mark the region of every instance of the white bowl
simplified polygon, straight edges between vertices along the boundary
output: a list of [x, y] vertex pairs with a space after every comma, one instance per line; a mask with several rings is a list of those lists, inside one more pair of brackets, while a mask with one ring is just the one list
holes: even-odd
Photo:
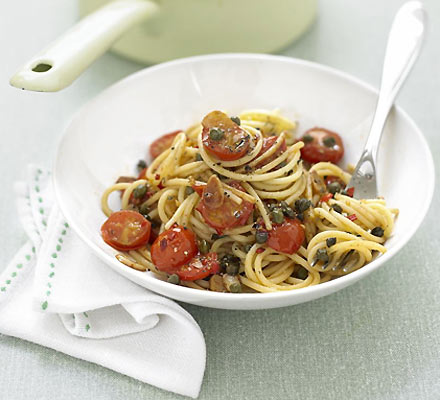
[[412, 120], [400, 108], [396, 108], [390, 116], [380, 149], [378, 169], [380, 194], [385, 197], [389, 206], [399, 208], [400, 212], [393, 236], [386, 242], [387, 252], [364, 267], [344, 277], [312, 287], [276, 293], [260, 294], [233, 294], [202, 291], [175, 285], [156, 279], [152, 274], [131, 269], [114, 259], [116, 252], [102, 241], [99, 230], [105, 218], [100, 208], [100, 194], [120, 175], [133, 173], [135, 163], [146, 155], [150, 143], [158, 136], [166, 132], [186, 127], [201, 119], [209, 110], [222, 109], [234, 114], [249, 108], [280, 109], [284, 115], [299, 121], [301, 131], [317, 124], [340, 133], [345, 141], [346, 151], [344, 163], [357, 161], [366, 138], [377, 95], [376, 89], [346, 74], [318, 64], [284, 57], [247, 54], [228, 54], [187, 58], [145, 69], [112, 86], [82, 108], [74, 117], [68, 126], [59, 147], [54, 170], [54, 187], [62, 211], [74, 230], [95, 253], [114, 270], [140, 285], [171, 298], [202, 306], [229, 309], [263, 309], [292, 305], [312, 300], [335, 292], [361, 279], [385, 263], [405, 245], [422, 222], [431, 201], [434, 185], [434, 168], [431, 154], [423, 135]]

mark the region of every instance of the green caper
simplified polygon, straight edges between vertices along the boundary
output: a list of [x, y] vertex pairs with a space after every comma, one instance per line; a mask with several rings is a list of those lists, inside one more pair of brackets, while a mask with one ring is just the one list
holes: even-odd
[[331, 147], [335, 146], [336, 142], [335, 138], [331, 136], [328, 136], [323, 139], [323, 144], [327, 147]]
[[167, 282], [174, 284], [178, 284], [180, 283], [180, 279], [178, 275], [177, 274], [173, 274], [168, 277]]
[[139, 199], [143, 198], [146, 194], [147, 193], [147, 189], [146, 185], [142, 184], [138, 186], [133, 190], [133, 195], [135, 199]]
[[310, 143], [314, 140], [312, 136], [308, 134], [306, 134], [302, 137], [301, 141], [302, 140], [305, 144]]
[[246, 253], [248, 253], [252, 247], [252, 245], [250, 244], [248, 244], [244, 246], [243, 251]]
[[308, 209], [311, 205], [312, 204], [310, 200], [303, 198], [302, 198], [295, 201], [295, 209], [297, 213], [302, 213]]
[[148, 215], [149, 211], [149, 208], [146, 202], [145, 202], [141, 204], [139, 208], [139, 213], [145, 216]]
[[228, 264], [226, 267], [226, 273], [229, 275], [237, 275], [239, 271], [240, 265], [238, 264], [232, 263], [234, 264]]
[[198, 247], [201, 253], [204, 254], [208, 253], [210, 249], [209, 243], [206, 240], [202, 239], [204, 240], [200, 240], [199, 243]]
[[224, 136], [224, 131], [218, 128], [212, 128], [209, 133], [209, 135], [210, 139], [216, 141], [220, 141]]
[[137, 169], [140, 171], [147, 167], [147, 165], [145, 161], [143, 160], [139, 160], [137, 164]]
[[329, 261], [329, 257], [326, 249], [322, 248], [317, 250], [316, 255], [317, 260], [324, 261], [322, 262], [326, 263]]
[[203, 159], [200, 153], [197, 153], [195, 159], [195, 161], [203, 161]]
[[333, 204], [335, 205], [332, 205], [333, 210], [336, 212], [341, 214], [343, 210], [342, 211], [342, 207], [338, 204]]
[[271, 215], [271, 218], [274, 223], [279, 224], [283, 223], [284, 219], [284, 216], [282, 210], [279, 208], [273, 208], [273, 209], [270, 215]]
[[326, 243], [327, 247], [330, 247], [336, 244], [336, 240], [337, 241], [335, 237], [331, 237], [326, 239]]
[[266, 242], [268, 239], [268, 232], [264, 231], [257, 231], [255, 235], [255, 239], [257, 243], [261, 244]]
[[234, 116], [229, 118], [236, 124], [240, 126], [241, 125], [241, 121], [239, 117], [238, 116]]
[[222, 270], [226, 271], [227, 274], [232, 276], [238, 274], [240, 266], [240, 258], [230, 254], [225, 254], [222, 258], [220, 262], [220, 267], [221, 265]]
[[230, 285], [229, 289], [231, 293], [240, 293], [242, 292], [242, 288], [240, 283], [236, 282], [235, 282]]
[[308, 272], [305, 268], [300, 266], [297, 272], [296, 273], [297, 278], [304, 280], [308, 277]]
[[341, 191], [342, 188], [340, 183], [336, 181], [335, 181], [331, 183], [327, 186], [327, 188], [328, 192], [334, 194]]
[[302, 222], [304, 221], [304, 213], [299, 213], [296, 215], [298, 219]]
[[195, 192], [195, 191], [191, 186], [187, 186], [185, 189], [185, 194], [188, 196]]
[[294, 218], [295, 214], [293, 210], [285, 201], [281, 201], [280, 203], [281, 209], [283, 213], [286, 217], [293, 218]]
[[382, 228], [378, 226], [379, 227], [376, 227], [371, 230], [371, 234], [377, 237], [382, 237], [384, 234], [384, 232], [383, 228]]

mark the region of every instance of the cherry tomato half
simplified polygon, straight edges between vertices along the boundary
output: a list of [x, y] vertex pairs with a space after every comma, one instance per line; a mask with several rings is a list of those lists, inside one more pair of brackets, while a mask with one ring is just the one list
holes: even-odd
[[286, 218], [282, 224], [274, 224], [271, 231], [268, 231], [268, 238], [267, 242], [268, 246], [277, 251], [289, 254], [293, 254], [296, 253], [304, 241], [305, 235], [303, 227], [298, 219], [290, 219]]
[[150, 154], [153, 159], [157, 157], [163, 152], [169, 148], [170, 148], [175, 137], [178, 133], [182, 132], [182, 130], [177, 130], [163, 135], [154, 141], [150, 146]]
[[151, 257], [154, 265], [160, 270], [171, 274], [174, 273], [177, 268], [189, 262], [196, 254], [198, 250], [194, 233], [186, 228], [185, 228], [176, 224], [174, 226], [160, 234], [151, 246]]
[[[202, 215], [206, 223], [220, 232], [225, 229], [229, 229], [237, 226], [241, 226], [245, 224], [253, 210], [254, 206], [251, 202], [243, 200], [240, 205], [225, 195], [222, 189], [216, 189], [216, 192], [211, 192], [212, 188], [219, 188], [218, 184], [213, 184], [210, 182], [215, 182], [216, 180], [220, 183], [219, 179], [216, 175], [212, 175], [208, 181], [208, 184], [204, 187], [200, 202], [196, 208]], [[234, 181], [227, 183], [231, 186], [239, 190], [244, 191], [242, 186], [237, 181]], [[215, 198], [215, 203], [210, 200]]]
[[[284, 138], [280, 146], [276, 152], [271, 156], [257, 164], [257, 168], [260, 168], [267, 164], [271, 162], [275, 159], [287, 149], [287, 147]], [[258, 155], [258, 157], [267, 151], [273, 146], [277, 139], [277, 136], [270, 136], [272, 137], [268, 137], [264, 138], [262, 147]]]
[[338, 163], [344, 155], [344, 146], [341, 137], [336, 133], [326, 129], [317, 127], [314, 127], [306, 132], [300, 140], [304, 141], [304, 146], [301, 150], [301, 155], [304, 160], [312, 163], [316, 163], [325, 161], [327, 162]]
[[202, 139], [205, 150], [212, 154], [220, 160], [228, 161], [237, 160], [245, 155], [250, 145], [251, 136], [238, 125], [234, 122], [224, 113], [220, 111], [212, 111], [204, 117], [202, 124], [203, 128], [202, 135]]
[[101, 227], [101, 232], [103, 240], [108, 244], [114, 248], [121, 251], [134, 250], [144, 246], [149, 240], [151, 228], [151, 223], [139, 213], [131, 210], [121, 210], [113, 213]]
[[178, 268], [178, 269], [173, 272], [178, 275], [181, 280], [188, 281], [192, 281], [205, 278], [210, 275], [215, 274], [220, 271], [220, 265], [218, 261], [217, 253], [212, 252], [205, 255], [198, 255], [193, 258], [190, 262]]

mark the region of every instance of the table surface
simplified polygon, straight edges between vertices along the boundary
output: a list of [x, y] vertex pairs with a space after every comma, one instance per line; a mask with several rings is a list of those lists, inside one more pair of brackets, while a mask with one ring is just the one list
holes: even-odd
[[[196, 319], [205, 335], [207, 347], [207, 366], [200, 399], [250, 398], [255, 399], [440, 399], [440, 291], [438, 221], [439, 191], [437, 187], [431, 209], [423, 225], [404, 249], [382, 268], [360, 282], [336, 294], [306, 304], [277, 310], [257, 311], [223, 311], [184, 305]], [[1, 271], [25, 239], [14, 208], [13, 183], [24, 177], [25, 165], [35, 163], [49, 167], [64, 126], [76, 109], [111, 84], [143, 67], [111, 54], [105, 54], [70, 87], [58, 93], [48, 94], [19, 91], [7, 85], [9, 78], [21, 64], [77, 20], [76, 2], [72, 0], [58, 2], [51, 0], [13, 0], [0, 5], [0, 48], [3, 55], [0, 65], [0, 128], [1, 134], [0, 213]], [[7, 399], [146, 399], [175, 399], [182, 398], [112, 371], [15, 338], [0, 336], [0, 399]], [[285, 50], [282, 54], [323, 63], [350, 73], [378, 87], [386, 37], [394, 14], [403, 0], [373, 1], [321, 0], [318, 21], [302, 39]], [[435, 157], [437, 176], [439, 172], [440, 134], [440, 78], [438, 71], [440, 64], [440, 1], [425, 0], [430, 19], [428, 41], [410, 78], [400, 94], [398, 102], [414, 119], [424, 133]], [[408, 194], [417, 186], [409, 182]]]

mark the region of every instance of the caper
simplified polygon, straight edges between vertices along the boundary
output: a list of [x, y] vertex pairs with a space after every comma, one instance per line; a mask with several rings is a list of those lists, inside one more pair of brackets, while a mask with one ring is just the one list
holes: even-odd
[[332, 206], [333, 210], [338, 213], [342, 213], [342, 211], [343, 211], [341, 206], [339, 204], [335, 204], [333, 205]]
[[203, 159], [200, 153], [197, 153], [195, 159], [195, 161], [203, 161]]
[[236, 282], [230, 285], [229, 289], [231, 293], [240, 293], [242, 292], [242, 288], [240, 283]]
[[145, 161], [143, 160], [139, 160], [137, 164], [137, 169], [140, 171], [147, 167], [147, 165]]
[[255, 239], [257, 243], [261, 244], [266, 242], [268, 239], [268, 232], [264, 231], [257, 231], [255, 235]]
[[295, 214], [292, 208], [288, 206], [288, 205], [285, 201], [281, 201], [280, 203], [281, 209], [283, 213], [285, 216], [290, 218], [294, 218]]
[[232, 263], [234, 264], [228, 264], [226, 267], [226, 273], [229, 275], [236, 275], [238, 274], [240, 265], [238, 264]]
[[185, 189], [185, 194], [188, 196], [195, 192], [195, 191], [191, 186], [187, 186]]
[[180, 283], [180, 279], [178, 275], [177, 274], [173, 274], [168, 277], [167, 282], [174, 284], [178, 284]]
[[220, 141], [224, 136], [224, 131], [220, 129], [216, 128], [212, 128], [209, 133], [209, 135], [210, 139], [216, 141]]
[[248, 245], [245, 245], [243, 249], [245, 253], [248, 253], [252, 247], [252, 245], [250, 244], [246, 244]]
[[329, 257], [326, 249], [322, 248], [320, 249], [318, 249], [316, 253], [316, 257], [317, 259], [326, 263], [329, 261]]
[[201, 253], [204, 254], [208, 253], [210, 248], [209, 243], [205, 240], [204, 239], [199, 241], [199, 245], [198, 247]]
[[331, 147], [335, 146], [336, 142], [335, 138], [331, 136], [328, 136], [323, 139], [323, 144], [327, 147]]
[[303, 267], [301, 265], [296, 273], [297, 278], [304, 280], [308, 277], [308, 270]]
[[314, 140], [312, 136], [308, 134], [305, 134], [302, 138], [302, 140], [305, 144], [310, 143]]
[[304, 213], [298, 213], [297, 216], [297, 217], [302, 223], [304, 220]]
[[133, 194], [134, 198], [139, 199], [144, 197], [147, 192], [147, 186], [142, 184], [138, 186], [133, 190]]
[[327, 188], [328, 192], [334, 194], [341, 191], [342, 188], [340, 183], [336, 181], [335, 181], [331, 183], [327, 186]]
[[240, 265], [240, 258], [230, 254], [227, 254], [221, 258], [220, 264], [221, 268], [229, 275], [237, 275], [239, 271]]
[[229, 118], [236, 124], [240, 126], [241, 125], [241, 121], [239, 117], [238, 116], [234, 116]]
[[371, 230], [371, 234], [377, 237], [382, 237], [384, 234], [384, 232], [383, 228], [382, 228], [378, 226], [379, 227], [376, 227]]
[[271, 213], [271, 218], [274, 223], [279, 224], [283, 223], [284, 219], [284, 216], [282, 210], [279, 208], [273, 208], [273, 209]]
[[330, 247], [336, 244], [336, 239], [335, 237], [331, 237], [326, 239], [326, 243], [327, 247]]
[[149, 211], [149, 208], [146, 202], [144, 202], [144, 204], [143, 202], [139, 208], [139, 213], [145, 216], [148, 215]]
[[295, 209], [297, 212], [298, 213], [302, 213], [308, 209], [311, 205], [312, 204], [310, 200], [303, 198], [302, 198], [295, 201]]

